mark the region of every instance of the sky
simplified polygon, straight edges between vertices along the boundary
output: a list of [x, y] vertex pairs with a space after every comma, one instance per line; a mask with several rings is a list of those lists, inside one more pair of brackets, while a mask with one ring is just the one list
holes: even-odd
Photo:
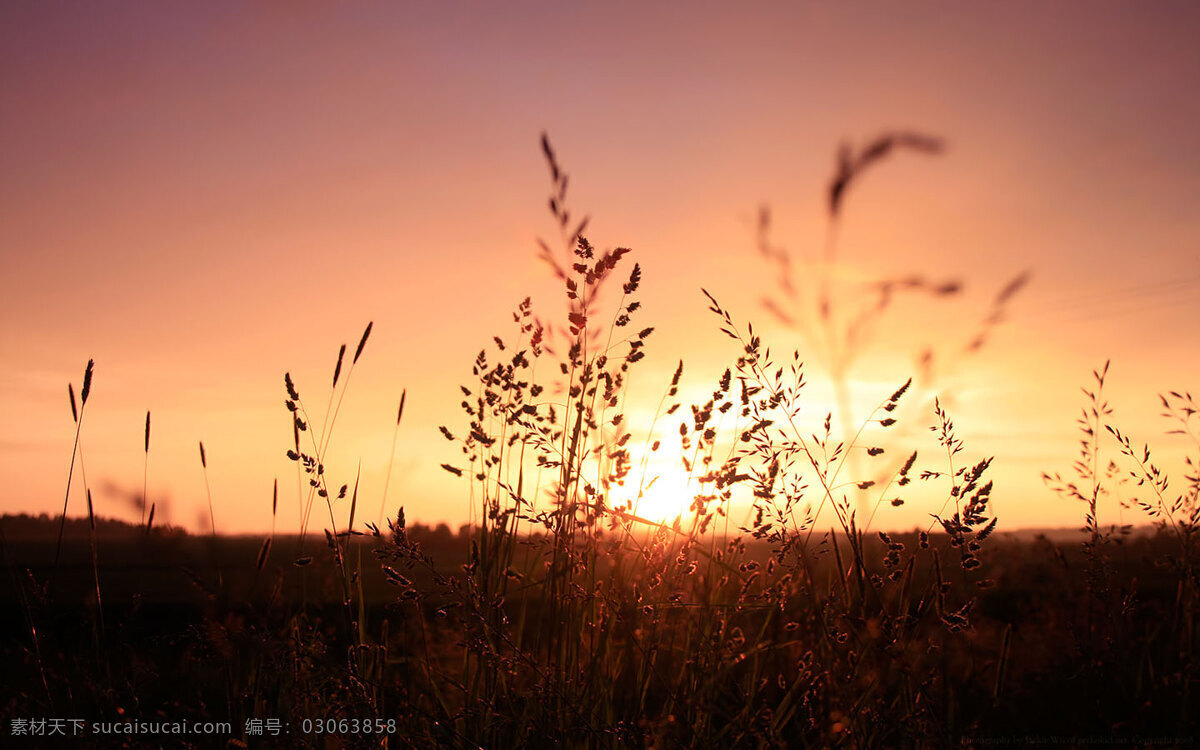
[[[537, 258], [537, 238], [558, 236], [545, 204], [551, 184], [538, 139], [546, 131], [571, 179], [569, 202], [598, 248], [629, 247], [644, 270], [642, 324], [656, 327], [630, 388], [631, 420], [644, 429], [679, 358], [686, 362], [683, 396], [702, 398], [737, 353], [707, 310], [703, 287], [782, 352], [798, 348], [808, 367], [814, 419], [835, 408], [828, 371], [817, 347], [763, 309], [775, 276], [755, 247], [758, 207], [771, 206], [775, 239], [798, 259], [819, 257], [829, 231], [826, 192], [840, 144], [860, 146], [882, 132], [910, 130], [944, 138], [942, 154], [896, 153], [850, 189], [838, 231], [836, 264], [823, 267], [849, 295], [871, 280], [915, 273], [963, 282], [960, 296], [897, 303], [847, 379], [858, 416], [914, 373], [921, 349], [960, 350], [1009, 278], [1032, 273], [980, 353], [953, 357], [913, 394], [907, 436], [927, 444], [935, 395], [949, 405], [970, 457], [994, 456], [995, 510], [1005, 528], [1079, 525], [1083, 509], [1045, 489], [1041, 471], [1069, 471], [1078, 451], [1077, 420], [1092, 369], [1113, 360], [1106, 390], [1123, 430], [1160, 448], [1165, 467], [1186, 447], [1159, 415], [1158, 392], [1193, 388], [1200, 363], [1200, 142], [1200, 48], [1193, 43], [1200, 12], [1193, 3], [986, 3], [508, 4], [124, 3], [3, 3], [0, 15], [0, 512], [61, 513], [75, 431], [66, 387], [96, 361], [68, 514], [84, 513], [83, 481], [102, 515], [138, 520], [146, 410], [154, 416], [146, 486], [162, 520], [198, 530], [208, 528], [206, 480], [196, 446], [204, 441], [216, 529], [233, 534], [270, 528], [272, 482], [280, 480], [279, 528], [295, 528], [299, 510], [282, 373], [322, 408], [339, 345], [354, 346], [368, 320], [373, 332], [342, 404], [327, 463], [335, 485], [360, 473], [360, 494], [374, 521], [387, 482], [387, 514], [403, 503], [411, 520], [456, 525], [468, 519], [468, 488], [439, 467], [458, 456], [436, 429], [464, 425], [458, 404], [476, 352], [511, 327], [511, 312], [526, 295], [544, 316], [562, 312], [561, 289]], [[934, 511], [918, 502], [880, 511], [876, 526], [909, 529]], [[390, 480], [387, 473], [398, 399], [408, 392]], [[1139, 520], [1110, 503], [1101, 522]], [[661, 487], [680, 486], [677, 470], [663, 463]]]

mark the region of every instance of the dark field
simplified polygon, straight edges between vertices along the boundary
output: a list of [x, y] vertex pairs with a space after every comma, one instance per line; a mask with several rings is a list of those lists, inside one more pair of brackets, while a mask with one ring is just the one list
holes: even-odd
[[[902, 623], [891, 608], [822, 614], [812, 601], [839, 601], [834, 551], [823, 543], [799, 569], [774, 562], [768, 542], [720, 543], [715, 553], [738, 571], [755, 570], [772, 581], [734, 589], [740, 601], [724, 603], [714, 593], [712, 557], [690, 554], [711, 566], [692, 574], [696, 588], [653, 592], [650, 566], [623, 581], [640, 589], [646, 611], [630, 607], [635, 591], [604, 593], [605, 600], [625, 606], [612, 612], [611, 653], [634, 652], [658, 666], [636, 679], [623, 668], [610, 675], [625, 684], [608, 697], [616, 709], [637, 695], [639, 722], [606, 724], [583, 703], [559, 705], [560, 735], [509, 742], [516, 728], [484, 706], [469, 706], [475, 638], [487, 638], [486, 622], [502, 613], [524, 620], [524, 643], [498, 641], [494, 647], [506, 677], [529, 691], [494, 709], [529, 716], [534, 728], [550, 706], [515, 708], [527, 699], [554, 700], [560, 687], [518, 654], [559, 654], [555, 623], [562, 613], [541, 597], [510, 593], [508, 602], [486, 612], [441, 576], [462, 578], [471, 538], [418, 526], [407, 530], [405, 547], [433, 559], [433, 567], [396, 565], [391, 535], [357, 537], [343, 549], [350, 563], [354, 604], [347, 610], [332, 549], [320, 541], [278, 536], [260, 569], [261, 538], [199, 537], [102, 523], [96, 539], [103, 607], [98, 609], [87, 526], [70, 528], [54, 575], [55, 523], [7, 518], [3, 584], [4, 703], [8, 717], [68, 715], [92, 720], [126, 718], [232, 722], [232, 737], [187, 740], [202, 748], [241, 738], [252, 746], [376, 746], [380, 735], [245, 736], [246, 719], [274, 717], [298, 733], [304, 719], [396, 719], [388, 746], [473, 746], [470, 730], [502, 736], [485, 747], [525, 744], [690, 746], [703, 743], [698, 731], [721, 732], [737, 745], [985, 746], [1001, 737], [1032, 745], [1118, 743], [1135, 746], [1186, 746], [1195, 730], [1195, 670], [1188, 642], [1178, 640], [1179, 580], [1167, 564], [1173, 543], [1168, 536], [1142, 533], [1105, 544], [1102, 580], [1078, 533], [994, 535], [971, 574], [947, 564], [941, 586], [930, 567], [916, 568], [909, 582], [911, 623]], [[926, 550], [916, 532], [889, 537], [902, 551], [951, 561], [957, 554], [945, 534], [929, 536]], [[515, 572], [544, 568], [548, 546], [527, 544], [513, 558]], [[888, 548], [877, 538], [863, 539], [868, 571], [907, 570], [882, 562]], [[969, 627], [955, 627], [961, 589], [973, 596]], [[602, 558], [595, 578], [615, 582], [626, 574]], [[680, 682], [690, 656], [710, 659], [703, 672]], [[129, 746], [155, 746], [161, 738], [132, 738]], [[388, 581], [379, 555], [395, 566]]]

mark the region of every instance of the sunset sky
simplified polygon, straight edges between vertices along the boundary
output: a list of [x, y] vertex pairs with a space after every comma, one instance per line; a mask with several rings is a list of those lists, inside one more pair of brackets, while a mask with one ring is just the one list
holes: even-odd
[[[825, 192], [841, 142], [860, 145], [885, 130], [910, 129], [946, 139], [940, 156], [900, 153], [871, 170], [848, 194], [834, 273], [847, 283], [913, 273], [965, 282], [959, 298], [898, 304], [851, 379], [856, 403], [875, 403], [916, 371], [915, 354], [930, 343], [952, 349], [966, 343], [1004, 282], [1028, 268], [1034, 275], [980, 354], [958, 359], [913, 405], [944, 394], [971, 456], [994, 455], [995, 507], [1003, 528], [1079, 525], [1083, 510], [1043, 488], [1041, 470], [1067, 471], [1077, 452], [1075, 424], [1090, 371], [1111, 357], [1110, 398], [1124, 431], [1173, 451], [1156, 393], [1197, 388], [1200, 369], [1200, 49], [1200, 7], [1192, 3], [705, 4], [199, 3], [7, 3], [0, 6], [0, 512], [60, 513], [74, 433], [67, 391], [91, 356], [97, 365], [81, 441], [85, 474], [101, 515], [137, 520], [143, 469], [143, 418], [153, 412], [148, 495], [169, 523], [207, 529], [207, 503], [196, 443], [205, 441], [217, 530], [234, 533], [270, 528], [272, 480], [281, 480], [280, 528], [295, 527], [297, 500], [283, 372], [322, 408], [339, 344], [354, 346], [368, 320], [375, 326], [343, 405], [328, 464], [334, 483], [351, 482], [361, 460], [361, 503], [376, 520], [400, 391], [409, 393], [387, 500], [415, 521], [461, 523], [467, 519], [467, 486], [438, 467], [458, 456], [436, 429], [462, 425], [459, 390], [479, 349], [511, 329], [511, 312], [527, 294], [544, 316], [562, 311], [561, 289], [537, 258], [537, 237], [558, 237], [546, 206], [550, 178], [537, 141], [547, 131], [571, 179], [569, 201], [598, 247], [630, 246], [644, 270], [642, 324], [657, 328], [632, 385], [631, 418], [647, 421], [680, 357], [686, 362], [684, 396], [702, 398], [738, 351], [720, 333], [699, 289], [706, 288], [781, 351], [798, 347], [809, 364], [813, 416], [832, 408], [822, 360], [760, 305], [773, 286], [771, 267], [755, 251], [757, 207], [771, 205], [778, 241], [799, 257], [819, 255], [828, 229]], [[881, 512], [878, 527], [911, 528], [935, 509], [914, 504]], [[933, 411], [914, 409], [914, 434], [922, 441]], [[78, 484], [69, 514], [85, 512]]]

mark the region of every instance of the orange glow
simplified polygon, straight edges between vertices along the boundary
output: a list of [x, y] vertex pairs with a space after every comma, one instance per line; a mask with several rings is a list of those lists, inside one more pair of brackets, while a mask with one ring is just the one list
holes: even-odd
[[[147, 481], [161, 521], [207, 529], [207, 501], [195, 444], [204, 440], [218, 532], [270, 529], [272, 480], [280, 480], [279, 528], [298, 526], [303, 486], [285, 452], [293, 443], [282, 373], [291, 372], [314, 420], [325, 411], [338, 346], [353, 346], [368, 320], [375, 329], [343, 400], [325, 468], [335, 487], [359, 479], [364, 520], [377, 521], [401, 390], [409, 394], [388, 489], [386, 515], [403, 503], [411, 520], [460, 524], [469, 517], [466, 485], [439, 468], [461, 457], [436, 428], [463, 432], [460, 391], [477, 350], [510, 331], [510, 311], [528, 294], [546, 317], [562, 311], [562, 287], [535, 259], [537, 237], [558, 238], [545, 209], [548, 180], [536, 138], [548, 130], [572, 179], [571, 206], [592, 216], [588, 234], [598, 247], [630, 246], [644, 270], [642, 324], [657, 328], [631, 378], [630, 411], [651, 416], [678, 359], [686, 361], [685, 400], [702, 399], [738, 352], [706, 309], [703, 286], [780, 352], [800, 348], [812, 383], [803, 422], [811, 431], [836, 404], [821, 351], [761, 307], [775, 277], [754, 246], [758, 203], [773, 205], [774, 237], [797, 257], [820, 258], [827, 231], [825, 193], [837, 146], [898, 127], [940, 134], [949, 146], [940, 157], [897, 154], [848, 194], [833, 276], [844, 285], [910, 273], [965, 280], [964, 292], [950, 301], [902, 300], [846, 378], [858, 419], [918, 369], [916, 353], [929, 344], [960, 352], [1003, 283], [1027, 267], [1035, 273], [979, 354], [948, 359], [934, 388], [913, 388], [907, 434], [927, 441], [934, 395], [945, 395], [972, 460], [995, 454], [995, 507], [1004, 527], [1079, 525], [1083, 511], [1047, 493], [1039, 472], [1068, 469], [1076, 454], [1075, 420], [1090, 370], [1112, 357], [1111, 398], [1125, 431], [1174, 449], [1154, 394], [1196, 387], [1200, 220], [1193, 203], [1200, 192], [1200, 98], [1181, 95], [1200, 75], [1192, 24], [1125, 6], [1054, 6], [1036, 23], [1018, 6], [944, 5], [941, 9], [779, 4], [747, 10], [724, 4], [690, 8], [482, 7], [463, 13], [441, 5], [380, 4], [344, 9], [202, 3], [186, 8], [132, 4], [109, 10], [8, 3], [0, 13], [0, 369], [0, 511], [59, 513], [74, 433], [66, 388], [92, 356], [98, 365], [81, 438], [83, 465], [101, 515], [137, 520], [142, 482], [144, 412], [155, 418]], [[657, 521], [686, 510], [692, 489], [669, 457], [637, 510]], [[875, 528], [911, 527], [928, 521], [928, 507], [881, 508]], [[71, 515], [83, 513], [82, 495], [71, 494]], [[655, 429], [677, 432], [678, 416]]]

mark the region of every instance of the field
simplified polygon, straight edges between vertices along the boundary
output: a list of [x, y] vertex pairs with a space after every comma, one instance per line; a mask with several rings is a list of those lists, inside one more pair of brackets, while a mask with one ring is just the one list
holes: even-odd
[[[1111, 422], [1102, 367], [1085, 390], [1078, 458], [1066, 476], [1046, 475], [1058, 502], [1077, 504], [1081, 528], [1052, 534], [1008, 533], [990, 508], [992, 461], [963, 461], [964, 444], [946, 407], [915, 418], [906, 407], [912, 380], [903, 378], [865, 419], [831, 412], [813, 430], [801, 415], [807, 374], [800, 351], [779, 354], [706, 291], [714, 325], [732, 341], [734, 356], [705, 401], [680, 402], [681, 362], [649, 427], [636, 436], [625, 415], [625, 389], [654, 333], [639, 320], [642, 272], [628, 249], [597, 250], [567, 207], [567, 178], [547, 140], [542, 142], [552, 181], [550, 204], [563, 246], [541, 252], [563, 288], [565, 316], [543, 319], [525, 299], [513, 314], [513, 328], [481, 350], [442, 437], [461, 449], [461, 461], [442, 467], [460, 481], [472, 521], [458, 530], [428, 528], [399, 509], [383, 528], [363, 522], [357, 482], [327, 478], [323, 461], [338, 412], [310, 411], [312, 403], [339, 404], [372, 330], [337, 355], [329, 396], [307, 400], [288, 373], [279, 382], [295, 426], [287, 452], [302, 479], [303, 534], [228, 537], [155, 526], [153, 505], [140, 526], [97, 519], [86, 485], [87, 517], [4, 518], [3, 702], [15, 736], [19, 716], [229, 724], [220, 736], [171, 738], [183, 747], [985, 747], [1000, 745], [1175, 747], [1194, 743], [1198, 684], [1196, 532], [1200, 515], [1195, 461], [1175, 481]], [[885, 313], [892, 294], [951, 295], [949, 287], [910, 277], [876, 289], [860, 318], [837, 313], [850, 303], [819, 277], [808, 324], [824, 344], [835, 391], [859, 351], [861, 328]], [[689, 494], [674, 520], [644, 516], [638, 501], [650, 494], [646, 462], [674, 434]], [[862, 170], [896, 151], [936, 152], [938, 140], [912, 134], [886, 134], [859, 152], [844, 155], [828, 189], [831, 226]], [[929, 525], [903, 533], [881, 531], [876, 511], [929, 499]], [[906, 450], [898, 421], [931, 418], [939, 456]], [[135, 729], [104, 737], [91, 730], [74, 742], [99, 746], [160, 746], [161, 738]], [[1194, 436], [1196, 410], [1190, 394], [1168, 393], [1161, 405], [1179, 430]], [[1139, 523], [1116, 527], [1098, 516], [1101, 498], [1117, 498]], [[70, 406], [82, 432], [94, 374], [90, 362]], [[761, 246], [790, 290], [788, 259], [769, 244], [764, 214]], [[1018, 275], [995, 295], [993, 322], [1028, 278]], [[732, 520], [736, 501], [752, 506], [749, 524]], [[145, 454], [152, 453], [151, 415], [146, 416]]]
[[[817, 549], [799, 582], [788, 582], [769, 542], [754, 541], [712, 557], [692, 551], [683, 557], [705, 566], [685, 579], [680, 546], [659, 539], [654, 562], [639, 560], [637, 573], [603, 570], [601, 581], [629, 575], [646, 593], [608, 595], [596, 609], [607, 644], [574, 641], [576, 668], [554, 666], [567, 645], [555, 637], [558, 614], [542, 595], [509, 594], [524, 625], [487, 622], [490, 610], [447, 583], [469, 560], [470, 537], [416, 526], [397, 537], [361, 538], [343, 548], [357, 573], [351, 613], [341, 605], [340, 573], [327, 551], [303, 569], [274, 559], [258, 567], [260, 539], [144, 536], [133, 528], [112, 527], [95, 540], [102, 556], [103, 624], [96, 606], [87, 528], [68, 532], [53, 593], [41, 588], [52, 577], [55, 524], [49, 520], [7, 518], [6, 527], [42, 530], [6, 544], [3, 635], [8, 715], [117, 716], [120, 709], [151, 720], [229, 721], [240, 730], [248, 719], [275, 717], [298, 733], [305, 719], [396, 719], [388, 746], [518, 746], [550, 742], [567, 746], [704, 746], [726, 741], [737, 746], [988, 746], [999, 741], [1038, 745], [1128, 741], [1133, 746], [1186, 746], [1194, 730], [1190, 644], [1178, 641], [1179, 578], [1168, 564], [1175, 542], [1166, 534], [1140, 534], [1104, 547], [1106, 588], [1094, 590], [1096, 564], [1077, 542], [996, 533], [970, 577], [952, 562], [939, 586], [929, 565], [902, 565], [911, 615], [903, 622], [886, 607], [904, 593], [882, 585], [878, 609], [845, 588], [828, 549]], [[947, 535], [893, 537], [926, 562], [957, 557]], [[401, 586], [376, 560], [417, 549], [438, 561], [431, 569], [401, 567]], [[368, 733], [306, 735], [312, 746], [378, 746]], [[885, 571], [886, 544], [865, 539], [868, 570]], [[294, 737], [244, 736], [250, 746], [296, 746]], [[274, 556], [291, 558], [299, 539], [279, 537]], [[540, 554], [518, 552], [518, 569], [534, 569]], [[746, 589], [744, 569], [771, 577]], [[524, 632], [525, 643], [503, 637]]]

